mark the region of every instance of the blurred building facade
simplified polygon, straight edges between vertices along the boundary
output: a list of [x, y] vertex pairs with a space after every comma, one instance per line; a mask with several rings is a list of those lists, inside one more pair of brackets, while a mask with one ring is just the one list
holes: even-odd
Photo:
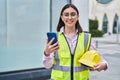
[[104, 31], [104, 33], [120, 33], [120, 0], [89, 0], [89, 19], [94, 19], [92, 20], [97, 19], [99, 23], [98, 29]]

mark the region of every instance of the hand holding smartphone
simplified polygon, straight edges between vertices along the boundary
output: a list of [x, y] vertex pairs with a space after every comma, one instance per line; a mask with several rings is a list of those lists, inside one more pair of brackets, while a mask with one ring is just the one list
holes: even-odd
[[53, 32], [47, 32], [48, 42], [53, 38], [54, 38], [54, 41], [51, 43], [53, 44], [57, 42], [58, 41], [57, 37], [57, 33]]

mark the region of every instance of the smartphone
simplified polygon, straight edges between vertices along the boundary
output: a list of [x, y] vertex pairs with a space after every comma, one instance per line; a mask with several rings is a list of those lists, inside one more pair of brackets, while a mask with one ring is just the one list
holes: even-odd
[[47, 32], [48, 42], [53, 38], [54, 38], [54, 41], [51, 43], [53, 44], [57, 42], [58, 41], [57, 37], [57, 33], [55, 32]]

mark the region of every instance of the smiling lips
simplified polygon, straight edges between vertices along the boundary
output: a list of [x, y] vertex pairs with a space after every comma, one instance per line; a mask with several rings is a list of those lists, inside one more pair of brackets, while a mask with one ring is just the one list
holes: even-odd
[[70, 20], [65, 21], [69, 24], [71, 24], [75, 21]]

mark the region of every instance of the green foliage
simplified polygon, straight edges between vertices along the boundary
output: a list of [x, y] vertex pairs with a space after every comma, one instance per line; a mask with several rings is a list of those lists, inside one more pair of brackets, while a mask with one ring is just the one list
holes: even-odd
[[92, 36], [93, 37], [102, 37], [104, 33], [103, 32], [103, 31], [98, 30], [98, 20], [89, 20], [89, 29]]
[[98, 20], [89, 20], [89, 22], [90, 30], [94, 29], [98, 29]]
[[93, 30], [90, 31], [90, 32], [93, 38], [94, 37], [102, 37], [104, 33], [103, 32], [103, 31], [93, 29]]

